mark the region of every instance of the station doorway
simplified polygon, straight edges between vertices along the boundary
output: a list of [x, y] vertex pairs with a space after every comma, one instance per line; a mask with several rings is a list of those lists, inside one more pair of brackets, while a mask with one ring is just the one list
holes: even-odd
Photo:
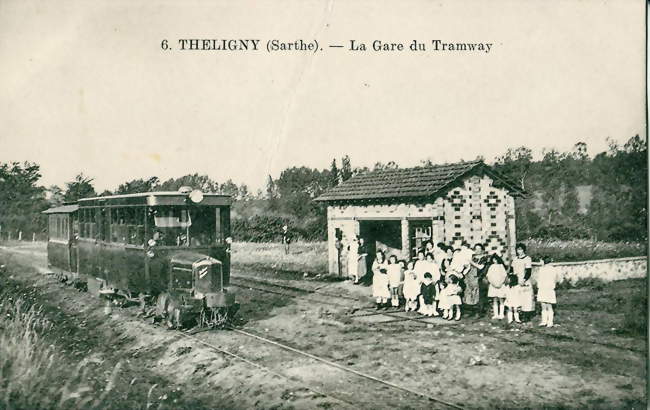
[[359, 227], [360, 237], [364, 239], [367, 247], [368, 255], [367, 262], [369, 271], [375, 259], [377, 251], [382, 250], [385, 252], [387, 258], [392, 254], [396, 254], [400, 260], [402, 252], [401, 227], [401, 220], [360, 220]]

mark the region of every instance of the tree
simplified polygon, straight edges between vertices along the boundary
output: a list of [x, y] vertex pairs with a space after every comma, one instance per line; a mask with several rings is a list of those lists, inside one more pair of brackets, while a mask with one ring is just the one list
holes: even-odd
[[64, 192], [59, 186], [55, 185], [51, 185], [50, 187], [46, 189], [46, 197], [50, 206], [53, 207], [59, 206], [63, 203], [64, 199]]
[[160, 181], [158, 177], [154, 176], [147, 179], [135, 179], [124, 183], [120, 185], [114, 193], [118, 195], [135, 193], [148, 192], [154, 191], [159, 187]]
[[238, 200], [239, 198], [239, 187], [230, 179], [229, 178], [226, 182], [221, 184], [219, 188], [219, 192], [222, 194], [226, 195], [230, 195], [234, 200]]
[[342, 158], [342, 164], [340, 172], [341, 178], [340, 178], [342, 182], [343, 182], [349, 179], [353, 174], [351, 162], [350, 157], [347, 155]]
[[331, 180], [330, 172], [327, 170], [320, 171], [304, 167], [294, 167], [286, 169], [282, 172], [276, 183], [281, 202], [281, 209], [299, 217], [304, 217], [308, 215], [314, 215], [318, 213], [319, 207], [312, 201], [327, 189]]
[[495, 168], [501, 173], [518, 182], [518, 183], [524, 191], [526, 188], [526, 178], [530, 169], [532, 161], [532, 150], [522, 146], [517, 148], [508, 148], [505, 154], [500, 156], [495, 159]]
[[250, 192], [248, 187], [247, 184], [241, 184], [238, 189], [239, 193], [238, 195], [240, 200], [247, 201], [253, 198], [253, 196]]
[[75, 177], [73, 181], [66, 183], [66, 190], [64, 196], [65, 201], [73, 202], [83, 198], [93, 197], [97, 196], [96, 192], [92, 184], [93, 179], [85, 176], [82, 172]]
[[561, 215], [565, 218], [573, 219], [578, 217], [579, 211], [579, 199], [577, 193], [577, 189], [574, 187], [568, 187], [563, 190], [564, 195], [562, 199], [562, 204], [560, 209]]
[[266, 198], [268, 201], [268, 206], [269, 210], [274, 211], [272, 210], [277, 210], [278, 206], [278, 194], [276, 184], [270, 174], [268, 177], [266, 187]]
[[336, 163], [336, 159], [333, 159], [330, 168], [330, 177], [331, 175], [329, 187], [330, 186], [331, 187], [337, 186], [339, 183], [340, 174]]
[[593, 191], [593, 199], [589, 209], [588, 220], [599, 239], [620, 240], [633, 240], [642, 241], [647, 239], [647, 205], [646, 201], [648, 184], [647, 175], [647, 143], [637, 135], [629, 140], [621, 147], [613, 140], [609, 139], [609, 150], [594, 157], [591, 166], [594, 184]]
[[157, 187], [156, 186], [156, 191], [178, 191], [181, 187], [186, 186], [205, 192], [219, 192], [219, 184], [208, 176], [196, 174], [189, 174], [176, 179], [172, 178], [164, 182]]
[[34, 163], [27, 162], [21, 163], [13, 162], [11, 163], [0, 163], [0, 234], [4, 237], [9, 231], [15, 239], [19, 230], [26, 234], [44, 232], [46, 217], [40, 213], [50, 206], [45, 198], [45, 189], [37, 184], [41, 177], [40, 166]]

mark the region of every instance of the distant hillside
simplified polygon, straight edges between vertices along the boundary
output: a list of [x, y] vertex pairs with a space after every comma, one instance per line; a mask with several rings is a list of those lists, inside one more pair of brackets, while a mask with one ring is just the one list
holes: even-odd
[[[583, 215], [588, 213], [589, 208], [593, 198], [593, 185], [580, 185], [575, 187], [577, 193], [578, 205], [578, 212]], [[533, 204], [534, 206], [534, 211], [541, 213], [544, 211], [544, 206], [545, 202], [544, 197], [544, 192], [540, 191], [535, 191]]]

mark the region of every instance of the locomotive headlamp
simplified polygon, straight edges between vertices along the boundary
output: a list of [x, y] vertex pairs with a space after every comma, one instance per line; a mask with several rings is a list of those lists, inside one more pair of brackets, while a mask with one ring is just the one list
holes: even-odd
[[154, 239], [150, 239], [147, 243], [149, 247], [154, 247], [156, 245], [156, 241]]
[[199, 190], [193, 190], [189, 195], [190, 200], [195, 203], [199, 203], [203, 200], [204, 196], [203, 193]]

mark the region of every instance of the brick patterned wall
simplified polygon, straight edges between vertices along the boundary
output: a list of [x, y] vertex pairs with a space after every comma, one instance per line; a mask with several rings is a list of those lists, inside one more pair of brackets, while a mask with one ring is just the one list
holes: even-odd
[[458, 245], [464, 241], [473, 244], [481, 242], [485, 244], [489, 252], [498, 251], [509, 261], [510, 253], [514, 251], [515, 240], [513, 226], [514, 228], [514, 201], [507, 191], [493, 186], [492, 179], [486, 176], [481, 177], [473, 176], [465, 180], [463, 186], [450, 190], [444, 198], [444, 242]]
[[[418, 220], [430, 220], [433, 243], [442, 241], [448, 244], [459, 244], [466, 241], [472, 245], [476, 243], [484, 243], [488, 252], [499, 251], [508, 262], [514, 254], [515, 239], [514, 200], [505, 189], [494, 187], [492, 179], [487, 176], [472, 176], [464, 180], [461, 186], [452, 189], [443, 197], [436, 198], [432, 203], [409, 203], [378, 205], [358, 205], [328, 206], [328, 244], [330, 272], [335, 274], [337, 265], [335, 242], [335, 229], [340, 228], [343, 234], [343, 242], [346, 247], [351, 237], [359, 233], [359, 219], [384, 218], [398, 220], [414, 218]], [[347, 251], [344, 247], [341, 257], [343, 266], [342, 271], [347, 272], [346, 259]]]

